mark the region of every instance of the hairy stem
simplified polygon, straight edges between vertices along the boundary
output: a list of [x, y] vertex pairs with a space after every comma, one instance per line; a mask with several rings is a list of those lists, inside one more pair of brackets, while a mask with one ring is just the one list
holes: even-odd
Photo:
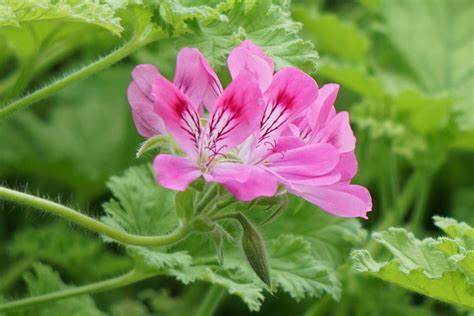
[[217, 285], [212, 285], [209, 289], [207, 293], [199, 307], [195, 316], [211, 316], [214, 314], [225, 295], [226, 294], [225, 289]]
[[126, 232], [109, 226], [95, 219], [61, 204], [31, 195], [0, 186], [0, 199], [6, 200], [45, 211], [67, 219], [87, 229], [109, 237], [124, 244], [146, 246], [159, 246], [171, 244], [183, 239], [189, 235], [190, 231], [188, 227], [183, 225], [178, 227], [172, 232], [166, 235], [158, 236], [144, 236], [132, 234]]
[[208, 205], [210, 202], [216, 198], [218, 190], [218, 186], [215, 184], [211, 184], [204, 193], [203, 197], [202, 197], [197, 206], [197, 213], [201, 213]]
[[22, 308], [50, 301], [58, 300], [80, 295], [90, 294], [122, 287], [155, 276], [155, 274], [145, 274], [135, 269], [121, 276], [78, 287], [71, 288], [42, 295], [5, 303], [0, 305], [0, 313], [14, 309]]
[[62, 78], [58, 79], [50, 84], [8, 104], [0, 108], [0, 120], [5, 118], [17, 111], [23, 109], [36, 102], [49, 96], [74, 82], [81, 80], [106, 68], [126, 57], [145, 44], [143, 41], [135, 37], [134, 37], [122, 46], [113, 51], [107, 55], [69, 74]]

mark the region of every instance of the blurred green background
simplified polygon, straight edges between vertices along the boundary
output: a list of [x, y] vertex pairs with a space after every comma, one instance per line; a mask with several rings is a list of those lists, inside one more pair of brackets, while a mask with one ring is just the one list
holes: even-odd
[[[359, 173], [355, 181], [370, 188], [374, 202], [374, 210], [362, 225], [369, 231], [379, 230], [392, 226], [406, 227], [421, 237], [439, 235], [431, 221], [432, 215], [445, 215], [474, 225], [474, 2], [467, 0], [363, 0], [357, 1], [294, 1], [290, 6], [293, 19], [302, 23], [301, 36], [312, 42], [319, 54], [315, 69], [309, 69], [320, 86], [328, 82], [340, 83], [341, 87], [336, 106], [338, 110], [348, 110], [358, 139], [357, 150]], [[125, 95], [132, 67], [139, 63], [155, 63], [168, 78], [172, 77], [176, 52], [185, 42], [172, 38], [153, 43], [100, 73], [68, 87], [32, 107], [0, 123], [0, 183], [64, 201], [98, 216], [101, 204], [111, 196], [104, 184], [110, 176], [122, 173], [125, 168], [151, 160], [151, 155], [137, 160], [134, 153], [142, 139], [136, 134]], [[18, 206], [0, 203], [0, 271], [10, 271], [12, 266], [25, 269], [36, 259], [40, 258], [58, 270], [66, 283], [82, 284], [126, 271], [131, 264], [118, 248], [104, 245], [99, 240], [56, 219], [23, 210]], [[467, 312], [367, 277], [361, 277], [347, 267], [340, 272], [343, 283], [342, 299], [337, 303], [328, 296], [296, 302], [284, 293], [268, 296], [259, 315], [463, 315]], [[10, 99], [106, 52], [117, 45], [118, 39], [106, 31], [92, 28], [54, 48], [39, 60], [29, 59], [8, 45], [8, 41], [0, 41], [0, 94], [4, 100]], [[192, 285], [193, 292], [169, 278], [159, 278], [94, 296], [95, 304], [110, 315], [177, 315], [184, 304], [197, 301], [205, 284]], [[245, 305], [237, 298], [229, 295], [219, 309], [217, 315], [245, 315], [249, 313]], [[9, 285], [9, 296], [21, 297], [25, 287], [20, 281]], [[28, 239], [40, 239], [40, 249], [29, 246]], [[15, 85], [14, 79], [26, 75], [25, 86]], [[407, 203], [406, 212], [397, 212], [398, 203]], [[218, 68], [221, 78], [228, 78], [225, 67]], [[21, 52], [27, 54], [28, 48], [22, 47]], [[65, 33], [75, 31], [73, 25]], [[83, 264], [89, 261], [94, 262], [93, 266]], [[70, 235], [65, 241], [60, 236]]]

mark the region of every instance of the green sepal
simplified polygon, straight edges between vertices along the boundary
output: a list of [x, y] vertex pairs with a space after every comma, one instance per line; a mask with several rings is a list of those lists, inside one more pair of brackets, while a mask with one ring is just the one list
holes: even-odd
[[153, 149], [161, 148], [167, 146], [168, 146], [168, 142], [167, 138], [162, 135], [157, 135], [147, 139], [147, 140], [142, 143], [138, 150], [135, 157], [139, 158], [145, 153]]

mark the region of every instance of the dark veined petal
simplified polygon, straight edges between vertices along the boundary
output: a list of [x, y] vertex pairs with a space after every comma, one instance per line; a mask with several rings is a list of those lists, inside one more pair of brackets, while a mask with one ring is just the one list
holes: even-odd
[[219, 79], [214, 71], [207, 61], [197, 48], [182, 48], [178, 54], [177, 59], [174, 83], [191, 101], [194, 106], [195, 110], [200, 110], [203, 103], [210, 111], [212, 109], [217, 98], [221, 95], [223, 90]]

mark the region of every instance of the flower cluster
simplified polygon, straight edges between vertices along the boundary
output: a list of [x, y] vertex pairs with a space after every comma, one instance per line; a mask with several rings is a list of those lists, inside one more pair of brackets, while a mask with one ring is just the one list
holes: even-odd
[[193, 48], [184, 48], [178, 53], [175, 76], [172, 83], [162, 76], [154, 65], [145, 64], [139, 65], [132, 71], [132, 81], [128, 89], [128, 97], [136, 127], [141, 135], [148, 138], [161, 134], [171, 135], [182, 151], [183, 155], [160, 154], [153, 161], [158, 183], [166, 188], [183, 191], [192, 182], [202, 176], [206, 181], [220, 183], [239, 200], [247, 201], [264, 196], [274, 196], [280, 183], [290, 192], [313, 203], [330, 214], [345, 217], [365, 217], [372, 207], [371, 196], [366, 188], [349, 183], [357, 171], [357, 162], [354, 152], [356, 139], [351, 129], [347, 112], [336, 113], [334, 103], [340, 86], [328, 83], [319, 89], [314, 79], [300, 70], [292, 67], [283, 68], [275, 72], [273, 60], [259, 47], [246, 40], [230, 53], [227, 61], [232, 81], [224, 91], [216, 74], [200, 52]]

